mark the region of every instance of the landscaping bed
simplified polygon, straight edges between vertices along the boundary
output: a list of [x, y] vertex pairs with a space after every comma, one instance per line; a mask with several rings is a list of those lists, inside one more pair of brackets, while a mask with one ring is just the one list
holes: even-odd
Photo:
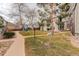
[[3, 38], [6, 39], [12, 38], [16, 35], [15, 34], [14, 32], [6, 32], [3, 34]]
[[7, 51], [13, 42], [14, 41], [6, 41], [4, 42], [0, 42], [0, 56], [3, 56]]
[[37, 56], [68, 56], [79, 55], [79, 48], [77, 48], [73, 46], [72, 45], [70, 41], [69, 39], [68, 41], [69, 36], [71, 35], [70, 32], [64, 32], [60, 33], [56, 33], [52, 36], [41, 37], [40, 35], [40, 37], [36, 37], [35, 40], [33, 37], [27, 38], [25, 38], [25, 51], [26, 55]]

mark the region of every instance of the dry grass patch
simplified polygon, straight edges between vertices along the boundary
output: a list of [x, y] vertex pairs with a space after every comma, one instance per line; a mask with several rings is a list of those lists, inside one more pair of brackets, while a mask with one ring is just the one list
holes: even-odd
[[[50, 56], [68, 56], [75, 55], [79, 55], [79, 48], [77, 48], [73, 47], [68, 39], [68, 38], [70, 34], [69, 32], [65, 32], [61, 33], [56, 33], [52, 36], [41, 37], [40, 35], [40, 37], [36, 37], [35, 40], [33, 37], [27, 38], [25, 40], [25, 51], [26, 55], [31, 55], [34, 56], [32, 55], [37, 56], [47, 56], [45, 55]], [[29, 52], [28, 53], [28, 51], [29, 51]]]
[[[34, 31], [32, 30], [28, 30], [30, 31], [20, 31], [20, 34], [24, 36], [34, 35]], [[37, 35], [43, 35], [47, 34], [47, 32], [36, 30], [35, 33]]]

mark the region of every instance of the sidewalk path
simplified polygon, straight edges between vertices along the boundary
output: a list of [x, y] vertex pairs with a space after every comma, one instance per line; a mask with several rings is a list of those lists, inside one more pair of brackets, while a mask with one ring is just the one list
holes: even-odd
[[25, 56], [25, 48], [24, 43], [24, 39], [22, 35], [20, 35], [18, 31], [15, 31], [16, 35], [16, 38], [14, 38], [14, 42], [7, 52], [6, 52], [5, 56]]

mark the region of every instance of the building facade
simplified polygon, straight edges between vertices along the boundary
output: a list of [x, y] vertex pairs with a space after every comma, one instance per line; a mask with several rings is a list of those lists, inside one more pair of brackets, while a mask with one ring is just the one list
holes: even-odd
[[76, 36], [79, 35], [79, 3], [71, 3], [70, 6], [71, 7], [69, 12], [73, 13], [72, 14], [69, 18], [70, 26], [70, 30], [72, 33], [72, 34]]

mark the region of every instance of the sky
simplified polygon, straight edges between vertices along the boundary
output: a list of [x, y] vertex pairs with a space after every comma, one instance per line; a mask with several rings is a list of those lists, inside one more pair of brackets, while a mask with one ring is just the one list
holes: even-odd
[[[15, 23], [15, 20], [17, 19], [12, 18], [12, 19], [8, 16], [6, 15], [10, 13], [9, 12], [11, 11], [11, 3], [0, 3], [0, 15], [3, 16], [4, 19], [9, 22], [14, 23]], [[32, 8], [37, 8], [36, 3], [27, 3], [27, 6], [29, 6], [29, 8], [34, 9]]]

